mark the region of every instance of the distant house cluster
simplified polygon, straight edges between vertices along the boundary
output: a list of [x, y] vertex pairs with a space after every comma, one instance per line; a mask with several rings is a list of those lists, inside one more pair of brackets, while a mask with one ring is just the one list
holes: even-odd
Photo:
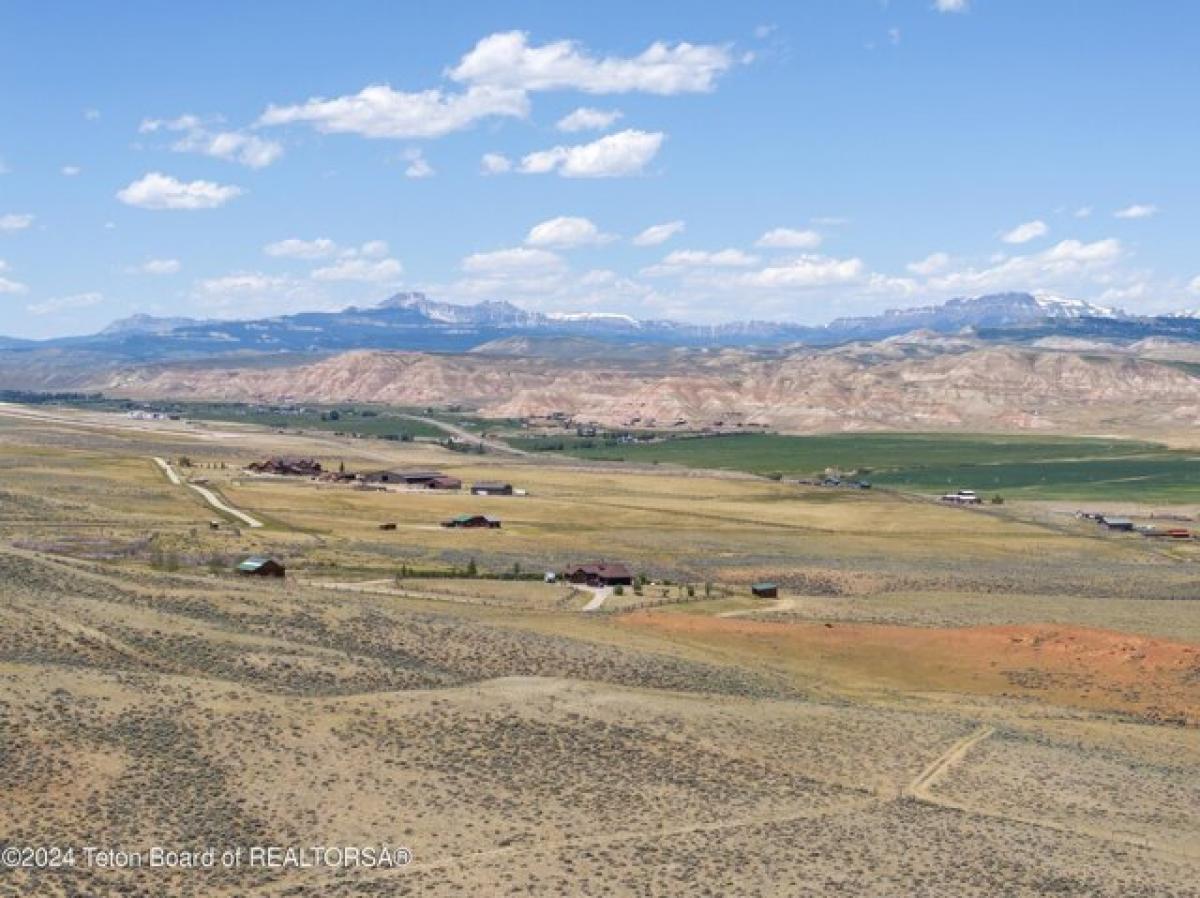
[[1075, 516], [1080, 519], [1089, 520], [1110, 531], [1117, 532], [1136, 532], [1148, 537], [1156, 537], [1170, 539], [1194, 539], [1192, 531], [1188, 528], [1179, 526], [1160, 527], [1155, 524], [1143, 524], [1139, 525], [1130, 517], [1099, 512], [1078, 511]]
[[251, 462], [246, 469], [252, 473], [285, 476], [310, 477], [317, 477], [321, 475], [323, 470], [321, 464], [316, 459], [282, 456], [273, 456], [260, 462]]
[[[397, 487], [449, 491], [460, 491], [464, 485], [462, 479], [434, 470], [403, 470], [385, 469], [359, 472], [325, 470], [317, 459], [282, 456], [273, 456], [266, 459], [248, 464], [245, 469], [252, 474], [310, 478], [328, 482], [354, 483], [365, 487]], [[511, 483], [495, 481], [482, 481], [472, 485], [471, 493], [475, 495], [525, 495], [523, 490], [515, 489]]]

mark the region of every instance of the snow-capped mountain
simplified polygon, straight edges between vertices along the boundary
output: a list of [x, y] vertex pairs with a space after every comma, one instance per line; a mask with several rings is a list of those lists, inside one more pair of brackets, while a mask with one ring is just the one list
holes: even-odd
[[1138, 317], [1080, 300], [1044, 293], [1007, 293], [955, 299], [935, 305], [891, 310], [878, 315], [841, 318], [821, 327], [760, 320], [703, 325], [666, 320], [641, 320], [626, 314], [597, 311], [530, 312], [504, 300], [462, 305], [434, 300], [419, 292], [397, 294], [369, 308], [352, 307], [336, 312], [307, 312], [247, 321], [196, 321], [139, 315], [117, 322], [95, 336], [46, 341], [1, 341], [12, 352], [61, 347], [82, 348], [129, 360], [194, 358], [231, 353], [338, 352], [353, 349], [373, 349], [460, 352], [507, 337], [569, 337], [621, 343], [689, 347], [810, 345], [825, 346], [859, 340], [873, 341], [918, 331], [940, 335], [968, 333], [985, 340], [1028, 341], [1050, 337], [1134, 340], [1156, 337], [1200, 341], [1200, 317], [1184, 312], [1174, 316]]
[[1068, 298], [1042, 291], [1034, 291], [1031, 295], [1039, 308], [1047, 318], [1109, 318], [1126, 317], [1123, 313], [1111, 308], [1095, 305], [1084, 300]]

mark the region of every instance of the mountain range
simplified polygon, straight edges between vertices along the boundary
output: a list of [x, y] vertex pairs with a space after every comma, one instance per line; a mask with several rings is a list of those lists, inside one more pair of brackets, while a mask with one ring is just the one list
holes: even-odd
[[1135, 340], [1157, 336], [1200, 341], [1200, 318], [1190, 315], [1135, 316], [1082, 301], [1043, 294], [1005, 293], [950, 300], [941, 304], [889, 311], [873, 316], [839, 318], [821, 327], [763, 320], [704, 325], [665, 320], [640, 320], [626, 315], [591, 312], [545, 313], [525, 310], [503, 300], [464, 305], [436, 301], [420, 293], [400, 293], [368, 308], [351, 307], [337, 312], [306, 312], [260, 319], [233, 321], [138, 315], [117, 321], [94, 335], [37, 341], [0, 338], [0, 352], [8, 356], [69, 350], [127, 361], [187, 359], [234, 354], [323, 353], [368, 349], [461, 352], [511, 337], [569, 337], [614, 342], [686, 347], [776, 347], [791, 345], [829, 346], [855, 340], [878, 340], [920, 329], [943, 334], [969, 333], [985, 340], [1021, 341], [1056, 336]]
[[600, 313], [540, 313], [503, 302], [456, 305], [405, 292], [372, 307], [240, 321], [205, 321], [140, 315], [118, 321], [93, 336], [43, 341], [0, 341], [0, 390], [80, 390], [141, 399], [199, 398], [271, 403], [372, 402], [411, 406], [460, 403], [500, 418], [558, 414], [614, 426], [768, 427], [786, 431], [946, 430], [1166, 434], [1200, 427], [1200, 319], [1184, 314], [1146, 317], [1044, 294], [997, 294], [811, 326], [757, 321], [707, 326]]

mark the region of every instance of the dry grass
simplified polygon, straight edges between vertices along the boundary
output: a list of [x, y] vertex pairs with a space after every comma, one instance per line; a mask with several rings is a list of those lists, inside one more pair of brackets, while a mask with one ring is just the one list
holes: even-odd
[[[1191, 569], [1135, 542], [1051, 529], [1013, 516], [964, 513], [884, 495], [806, 493], [775, 483], [654, 471], [568, 470], [332, 438], [280, 438], [243, 429], [126, 426], [97, 416], [38, 421], [0, 418], [0, 826], [6, 843], [98, 845], [379, 844], [411, 846], [417, 863], [403, 871], [9, 871], [0, 882], [4, 895], [650, 895], [1195, 896], [1200, 875], [1200, 728], [1200, 661]], [[653, 575], [731, 591], [732, 596], [623, 614], [580, 614], [585, 599], [565, 586], [526, 582], [393, 576], [402, 565], [548, 570], [577, 557], [622, 558]], [[532, 492], [521, 498], [369, 493], [239, 477], [240, 464], [273, 450], [314, 455], [352, 467], [437, 466], [464, 478], [508, 479]], [[206, 528], [212, 512], [164, 479], [147, 457], [190, 454], [230, 500], [272, 523], [265, 531]], [[278, 584], [211, 573], [207, 562], [254, 551], [283, 555], [293, 576]], [[444, 531], [436, 520], [475, 507], [505, 519], [502, 531]], [[785, 584], [781, 603], [747, 599], [744, 584], [766, 575]], [[98, 541], [130, 549], [102, 561]], [[959, 754], [955, 750], [985, 725], [987, 735]]]

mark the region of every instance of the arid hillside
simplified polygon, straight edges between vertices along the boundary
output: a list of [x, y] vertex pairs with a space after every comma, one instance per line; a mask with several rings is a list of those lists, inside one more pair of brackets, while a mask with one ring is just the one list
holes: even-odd
[[913, 339], [767, 355], [731, 350], [716, 352], [664, 351], [659, 361], [549, 358], [378, 352], [353, 352], [292, 366], [163, 366], [129, 369], [99, 378], [92, 386], [111, 394], [148, 398], [203, 398], [246, 401], [369, 401], [404, 405], [462, 401], [492, 416], [538, 415], [558, 411], [612, 425], [641, 423], [705, 425], [720, 421], [760, 424], [786, 431], [921, 430], [1054, 430], [1130, 432], [1200, 425], [1200, 379], [1182, 367], [1125, 353], [1102, 355], [982, 344], [974, 341]]

